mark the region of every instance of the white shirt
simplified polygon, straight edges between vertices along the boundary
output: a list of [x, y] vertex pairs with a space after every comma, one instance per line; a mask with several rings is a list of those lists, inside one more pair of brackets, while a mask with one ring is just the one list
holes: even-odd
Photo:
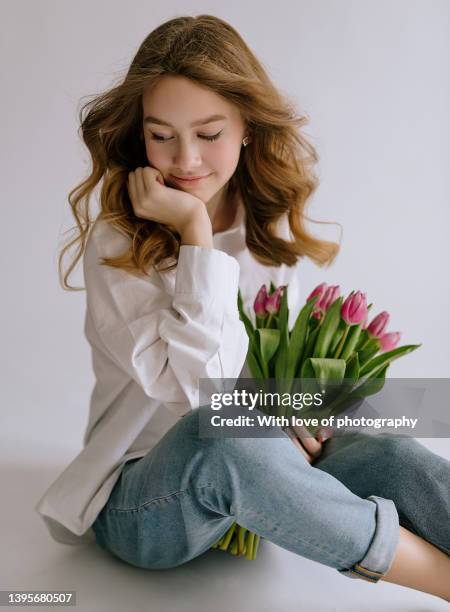
[[[198, 379], [251, 377], [245, 366], [248, 338], [237, 308], [237, 293], [240, 288], [246, 313], [251, 314], [255, 295], [263, 283], [288, 284], [289, 322], [293, 325], [299, 306], [298, 261], [295, 266], [265, 266], [256, 261], [245, 244], [245, 211], [242, 201], [238, 196], [238, 208], [232, 227], [213, 235], [213, 249], [190, 245], [181, 245], [176, 269], [166, 272], [158, 272], [151, 268], [150, 277], [137, 277], [123, 270], [99, 264], [99, 257], [118, 255], [127, 249], [130, 240], [103, 220], [96, 221], [89, 235], [83, 260], [84, 277], [86, 290], [85, 336], [90, 345], [96, 382], [91, 395], [88, 422], [83, 441], [83, 448], [52, 484], [34, 508], [42, 517], [53, 539], [64, 544], [79, 544], [96, 540], [91, 526], [108, 499], [126, 461], [146, 455], [181, 417], [199, 405]], [[279, 226], [279, 236], [292, 240], [286, 215]]]

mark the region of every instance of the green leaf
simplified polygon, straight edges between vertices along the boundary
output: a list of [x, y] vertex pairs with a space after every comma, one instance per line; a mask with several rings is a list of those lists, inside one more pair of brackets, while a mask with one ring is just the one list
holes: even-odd
[[365, 344], [369, 337], [368, 334], [367, 330], [365, 329], [366, 330], [362, 330], [357, 344], [355, 348], [356, 351], [360, 351], [363, 345]]
[[340, 358], [347, 360], [354, 351], [358, 342], [362, 329], [362, 323], [352, 326], [349, 331], [346, 340], [345, 340], [343, 349], [341, 353]]
[[337, 329], [333, 337], [328, 350], [327, 357], [332, 358], [341, 340], [347, 326], [344, 320], [341, 318]]
[[302, 357], [302, 362], [304, 362], [307, 358], [312, 357], [313, 352], [315, 343], [321, 327], [317, 327], [317, 328], [310, 332], [307, 337], [306, 344]]
[[287, 303], [288, 305], [288, 287], [286, 286], [282, 295], [279, 313], [279, 322], [280, 340], [275, 359], [275, 378], [280, 379], [286, 378], [287, 365], [288, 349], [289, 340], [288, 331], [288, 315], [289, 313]]
[[[320, 323], [320, 319], [311, 316], [308, 322], [308, 327], [309, 331], [312, 331], [319, 327]], [[313, 297], [314, 303], [319, 299], [319, 295]]]
[[290, 336], [287, 361], [286, 378], [293, 378], [298, 367], [302, 360], [308, 329], [308, 323], [310, 319], [310, 316], [315, 304], [320, 295], [316, 295], [308, 302], [303, 306], [298, 315]]
[[326, 385], [329, 381], [334, 384], [342, 382], [346, 368], [346, 364], [343, 359], [323, 358], [310, 358], [309, 360], [314, 371], [316, 377], [321, 385]]
[[265, 317], [260, 317], [255, 315], [256, 325], [256, 330], [259, 329], [264, 328], [266, 322], [267, 316]]
[[380, 348], [380, 342], [376, 339], [372, 339], [366, 344], [366, 348], [358, 351], [360, 366], [361, 368], [378, 353]]
[[238, 309], [240, 313], [241, 314], [245, 314], [243, 308], [243, 301], [241, 292], [239, 287], [238, 291], [238, 295], [237, 299], [238, 305]]
[[358, 353], [354, 352], [352, 356], [346, 363], [345, 373], [344, 376], [344, 380], [339, 390], [339, 395], [348, 394], [354, 386], [359, 379], [360, 367], [359, 362]]
[[384, 387], [386, 372], [390, 364], [384, 364], [374, 376], [367, 380], [361, 385], [355, 389], [349, 394], [345, 394], [339, 398], [335, 405], [328, 415], [336, 416], [342, 413], [357, 403], [362, 401], [363, 399], [378, 392]]
[[269, 295], [270, 295], [276, 290], [276, 286], [274, 285], [273, 281], [270, 282]]
[[264, 379], [264, 374], [257, 358], [253, 352], [249, 351], [246, 358], [248, 367], [252, 375], [256, 379]]
[[329, 347], [338, 328], [341, 317], [340, 312], [343, 299], [342, 296], [331, 305], [326, 314], [322, 324], [319, 329], [319, 332], [313, 353], [313, 357], [322, 358], [326, 357]]
[[301, 371], [302, 387], [302, 392], [307, 392], [311, 393], [320, 392], [334, 392], [341, 384], [344, 377], [346, 365], [345, 361], [341, 359], [323, 358], [309, 358], [304, 361]]
[[345, 379], [353, 381], [357, 381], [359, 377], [360, 373], [360, 367], [358, 353], [354, 353], [352, 357], [348, 360], [346, 364], [345, 375]]
[[390, 364], [394, 360], [413, 351], [422, 345], [420, 344], [416, 345], [405, 345], [384, 353], [374, 358], [369, 361], [361, 368], [360, 375], [362, 377], [369, 375], [375, 370], [378, 370], [381, 366], [385, 364]]
[[303, 363], [300, 371], [301, 385], [301, 393], [311, 393], [312, 395], [317, 392], [321, 392], [320, 386], [318, 382], [315, 377], [315, 371], [313, 367], [311, 362], [311, 358], [306, 358]]
[[261, 356], [263, 361], [268, 364], [270, 360], [273, 356], [277, 350], [280, 342], [280, 330], [276, 329], [258, 329], [256, 332], [259, 337], [259, 343]]
[[370, 396], [378, 392], [383, 388], [385, 381], [385, 376], [388, 368], [390, 364], [388, 363], [381, 366], [375, 374], [371, 376], [366, 378], [363, 383], [354, 390], [355, 395], [361, 398]]
[[251, 321], [244, 311], [243, 307], [243, 303], [241, 293], [239, 288], [238, 293], [238, 308], [241, 320], [244, 324], [247, 334], [249, 338], [249, 342], [251, 350], [258, 351], [257, 340], [255, 337], [255, 330]]

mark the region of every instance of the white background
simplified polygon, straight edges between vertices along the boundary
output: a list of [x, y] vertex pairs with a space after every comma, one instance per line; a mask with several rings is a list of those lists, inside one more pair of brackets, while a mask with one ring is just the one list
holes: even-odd
[[[373, 314], [385, 309], [391, 313], [390, 331], [402, 331], [401, 345], [423, 343], [421, 348], [391, 365], [389, 377], [448, 377], [450, 373], [450, 240], [450, 72], [447, 59], [450, 55], [450, 3], [446, 1], [367, 1], [235, 2], [225, 9], [222, 2], [178, 2], [57, 1], [3, 2], [1, 33], [2, 93], [0, 100], [2, 117], [3, 269], [6, 286], [1, 303], [3, 327], [3, 429], [19, 451], [30, 436], [52, 446], [79, 449], [93, 383], [89, 347], [83, 335], [85, 292], [65, 292], [58, 283], [57, 256], [73, 222], [66, 195], [85, 177], [90, 166], [89, 155], [77, 133], [81, 99], [109, 87], [122, 77], [142, 40], [160, 23], [177, 15], [211, 13], [231, 22], [258, 56], [279, 88], [297, 103], [298, 110], [311, 118], [305, 130], [318, 152], [320, 184], [309, 205], [308, 214], [319, 221], [337, 221], [343, 225], [342, 250], [330, 269], [322, 269], [307, 260], [304, 266], [304, 298], [319, 281], [340, 284], [345, 294], [354, 289], [366, 290]], [[324, 239], [339, 240], [340, 226], [310, 224], [311, 231]], [[84, 285], [80, 265], [71, 277], [71, 285]]]

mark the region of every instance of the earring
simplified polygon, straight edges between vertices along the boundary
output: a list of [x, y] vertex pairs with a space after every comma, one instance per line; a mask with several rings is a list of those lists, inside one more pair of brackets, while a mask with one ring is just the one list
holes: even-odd
[[249, 141], [249, 140], [248, 136], [247, 136], [243, 139], [242, 144], [244, 147], [248, 145]]

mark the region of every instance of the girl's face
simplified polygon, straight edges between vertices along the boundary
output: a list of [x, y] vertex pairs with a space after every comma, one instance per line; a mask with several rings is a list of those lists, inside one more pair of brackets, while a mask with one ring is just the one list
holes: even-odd
[[[243, 139], [246, 134], [245, 125], [238, 108], [219, 95], [182, 76], [164, 75], [152, 90], [146, 89], [143, 94], [143, 129], [147, 158], [150, 165], [161, 172], [167, 185], [192, 193], [206, 203], [223, 189], [235, 171], [238, 163]], [[189, 181], [181, 179], [191, 177], [205, 177], [198, 180]]]

